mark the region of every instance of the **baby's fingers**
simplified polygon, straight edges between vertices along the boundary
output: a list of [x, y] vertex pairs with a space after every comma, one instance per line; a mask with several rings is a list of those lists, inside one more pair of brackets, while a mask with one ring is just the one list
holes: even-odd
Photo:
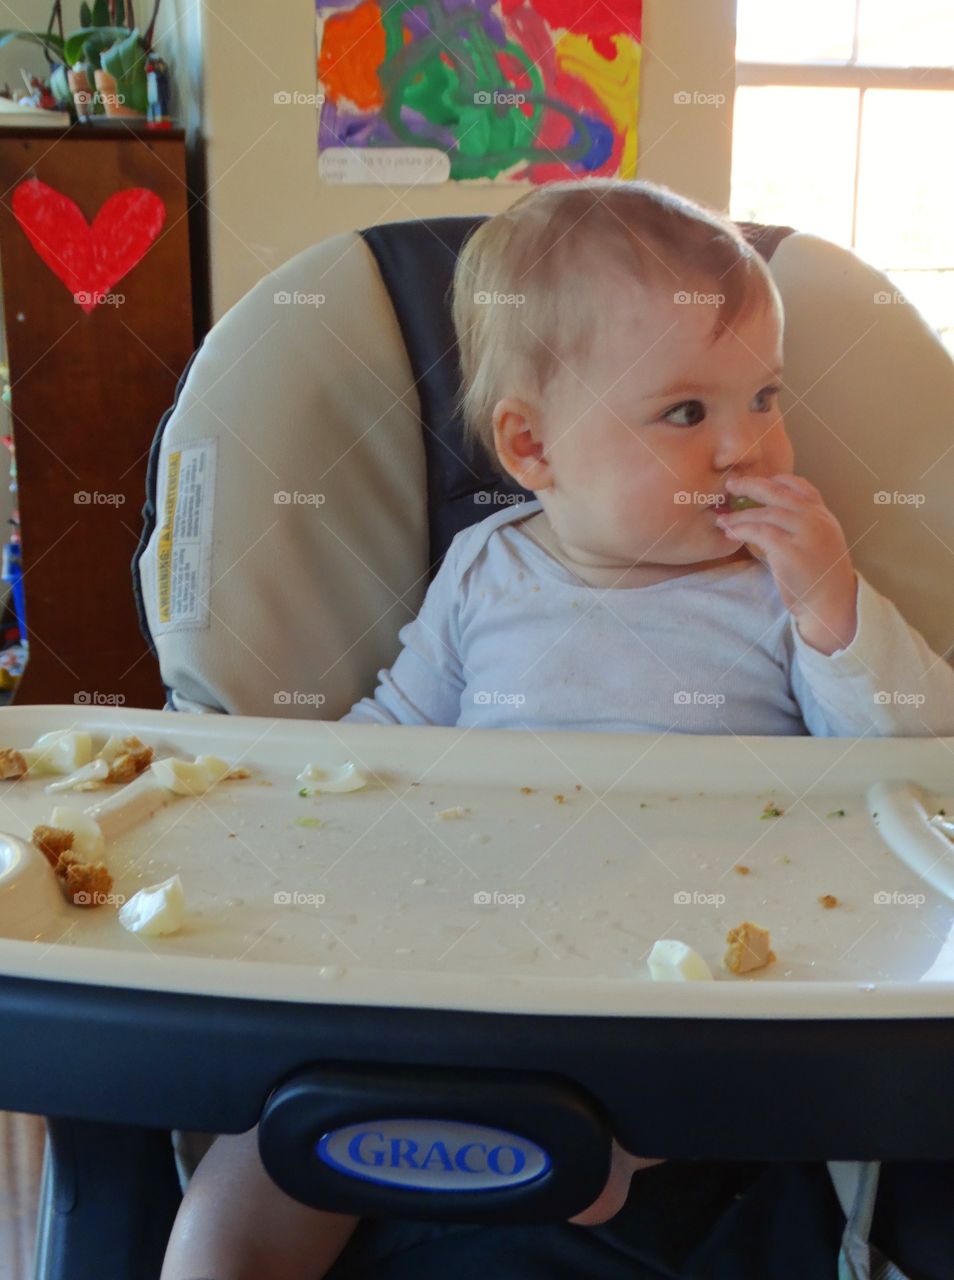
[[726, 533], [745, 542], [751, 538], [758, 541], [758, 534], [761, 529], [770, 527], [791, 535], [797, 534], [803, 525], [801, 513], [777, 507], [760, 507], [716, 516], [716, 523]]

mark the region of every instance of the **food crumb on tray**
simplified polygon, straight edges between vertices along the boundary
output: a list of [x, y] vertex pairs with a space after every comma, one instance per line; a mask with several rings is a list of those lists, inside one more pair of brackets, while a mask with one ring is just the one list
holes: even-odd
[[0, 780], [12, 780], [21, 778], [26, 774], [28, 766], [26, 760], [19, 750], [9, 748], [0, 748]]
[[448, 820], [461, 818], [470, 812], [469, 808], [461, 806], [452, 806], [435, 812], [434, 817], [439, 819]]
[[738, 926], [728, 931], [726, 938], [728, 945], [723, 962], [728, 970], [737, 974], [741, 974], [765, 967], [776, 960], [775, 953], [771, 950], [769, 932], [751, 921], [744, 921]]
[[741, 864], [736, 864], [733, 868], [737, 874], [744, 876], [750, 874], [750, 869], [748, 866]]
[[110, 894], [113, 885], [112, 876], [103, 862], [85, 862], [73, 852], [75, 836], [73, 831], [40, 823], [34, 830], [31, 837], [33, 843], [46, 859], [69, 898], [78, 906], [97, 906]]
[[818, 898], [819, 903], [826, 909], [831, 909], [839, 906], [839, 900], [835, 895], [825, 894]]
[[680, 940], [672, 939], [660, 939], [655, 942], [648, 958], [648, 965], [652, 979], [656, 981], [682, 981], [713, 980], [713, 976], [704, 958], [696, 951]]

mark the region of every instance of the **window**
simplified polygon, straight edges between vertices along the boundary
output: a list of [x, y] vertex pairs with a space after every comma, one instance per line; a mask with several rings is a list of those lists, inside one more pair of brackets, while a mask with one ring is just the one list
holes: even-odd
[[954, 353], [954, 177], [949, 139], [954, 138], [954, 5], [951, 0], [843, 0], [737, 0], [737, 87], [734, 109], [731, 216], [738, 220], [792, 225], [848, 247], [886, 274], [917, 307]]

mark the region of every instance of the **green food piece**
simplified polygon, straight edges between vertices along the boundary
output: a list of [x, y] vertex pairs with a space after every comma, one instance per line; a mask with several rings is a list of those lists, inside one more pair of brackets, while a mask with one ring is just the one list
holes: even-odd
[[302, 786], [298, 791], [298, 795], [302, 797], [308, 797], [311, 793], [310, 789], [306, 786]]
[[296, 825], [310, 828], [322, 826], [322, 821], [320, 819], [313, 817], [301, 817], [295, 820]]
[[761, 819], [765, 819], [782, 816], [784, 811], [778, 808], [773, 804], [767, 804], [764, 810], [760, 816]]
[[838, 809], [828, 813], [826, 816], [830, 818], [837, 816], [842, 817], [847, 815], [844, 809]]
[[731, 496], [728, 503], [730, 511], [738, 511], [753, 508], [763, 507], [765, 504], [760, 503], [750, 498], [739, 496]]

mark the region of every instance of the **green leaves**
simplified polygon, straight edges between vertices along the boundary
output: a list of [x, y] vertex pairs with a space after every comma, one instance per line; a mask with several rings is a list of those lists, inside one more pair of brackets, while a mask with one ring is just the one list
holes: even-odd
[[129, 35], [125, 28], [94, 25], [82, 28], [70, 34], [65, 43], [64, 49], [60, 56], [71, 67], [81, 60], [85, 60], [88, 50], [89, 56], [96, 59], [92, 64], [95, 68], [100, 65], [100, 54], [116, 42]]
[[112, 75], [116, 81], [118, 94], [122, 96], [124, 105], [141, 114], [146, 115], [148, 104], [146, 70], [146, 54], [137, 28], [104, 52], [101, 58], [102, 69]]
[[16, 29], [0, 29], [0, 49], [15, 40], [20, 39], [42, 46], [49, 57], [57, 61], [63, 61], [64, 55], [64, 42], [59, 35], [52, 32], [30, 32], [16, 27]]

